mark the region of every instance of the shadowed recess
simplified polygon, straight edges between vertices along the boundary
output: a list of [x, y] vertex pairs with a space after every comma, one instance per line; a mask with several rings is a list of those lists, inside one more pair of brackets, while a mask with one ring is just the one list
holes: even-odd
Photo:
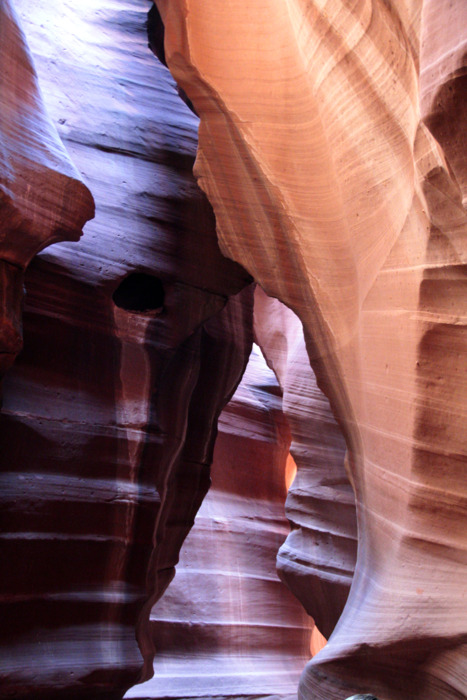
[[145, 312], [158, 310], [162, 310], [165, 296], [163, 284], [159, 278], [145, 273], [132, 273], [124, 279], [113, 293], [112, 298], [116, 306], [130, 312]]

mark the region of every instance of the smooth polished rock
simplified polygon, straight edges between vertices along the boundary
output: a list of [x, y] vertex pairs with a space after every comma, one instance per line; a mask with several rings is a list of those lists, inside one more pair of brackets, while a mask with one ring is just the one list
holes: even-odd
[[[329, 642], [303, 673], [300, 696], [326, 700], [372, 689], [383, 699], [460, 700], [467, 685], [465, 495], [465, 212], [451, 169], [462, 186], [465, 159], [458, 129], [449, 127], [462, 104], [462, 5], [409, 2], [292, 2], [224, 3], [159, 0], [167, 30], [166, 59], [201, 118], [197, 173], [215, 208], [221, 245], [271, 293], [291, 307], [302, 321], [309, 357], [347, 442], [349, 474], [355, 489], [359, 528], [359, 555], [349, 600]], [[137, 675], [140, 659], [134, 636], [135, 619], [148, 673], [152, 671], [153, 632], [148, 608], [171, 580], [179, 549], [207, 487], [216, 416], [242, 372], [251, 343], [251, 289], [223, 305], [252, 279], [242, 268], [218, 254], [213, 215], [191, 177], [199, 123], [179, 102], [174, 85], [146, 48], [143, 6], [123, 0], [101, 4], [16, 1], [33, 50], [50, 115], [97, 200], [97, 216], [80, 243], [58, 245], [42, 253], [26, 273], [25, 350], [7, 380], [2, 431], [3, 603], [2, 692], [26, 698], [116, 697]], [[41, 111], [29, 69], [7, 100], [22, 107], [11, 123], [10, 157], [48, 164], [40, 141], [35, 155], [24, 135], [44, 134], [53, 154], [65, 154], [47, 120], [36, 126]], [[45, 215], [44, 226], [21, 227], [18, 274], [7, 259], [0, 278], [5, 297], [3, 359], [6, 366], [18, 349], [22, 270], [46, 230], [60, 231]], [[137, 312], [123, 292], [128, 274], [154, 276], [164, 289], [164, 300]], [[23, 66], [31, 66], [9, 4], [2, 2], [2, 47]], [[32, 198], [40, 192], [52, 206], [63, 203], [46, 174], [28, 190], [20, 167], [15, 182], [35, 223], [41, 218]], [[425, 46], [436, 67], [446, 53], [456, 59], [430, 91], [429, 64], [422, 56], [419, 84], [419, 20], [430, 7]], [[432, 98], [422, 116], [444, 146], [451, 165], [418, 117], [424, 85]], [[309, 493], [300, 499], [300, 517], [310, 523]], [[8, 203], [2, 211], [10, 231], [16, 215]], [[324, 557], [308, 556], [303, 570], [317, 563], [323, 572]], [[65, 213], [66, 224], [77, 238], [80, 226]], [[300, 593], [311, 607], [313, 587]], [[263, 680], [276, 668], [265, 663]], [[339, 609], [333, 600], [324, 619]], [[333, 585], [345, 568], [335, 567]], [[437, 88], [444, 90], [438, 111]]]
[[254, 326], [256, 339], [277, 376], [283, 392], [283, 409], [291, 431], [292, 439], [290, 451], [298, 471], [289, 488], [286, 503], [286, 515], [291, 524], [291, 531], [278, 553], [277, 564], [280, 576], [301, 602], [323, 635], [328, 639], [337, 624], [348, 596], [355, 567], [357, 548], [357, 526], [354, 494], [345, 469], [345, 441], [332, 413], [327, 399], [317, 386], [315, 376], [309, 364], [301, 322], [293, 312], [279, 301], [266, 296], [259, 286], [255, 289]]
[[419, 61], [421, 1], [360, 2], [351, 6], [341, 0], [313, 2], [266, 0], [256, 3], [179, 0], [156, 0], [165, 26], [165, 56], [168, 66], [200, 116], [196, 177], [213, 205], [221, 249], [247, 269], [268, 294], [288, 305], [302, 321], [309, 359], [347, 442], [349, 473], [355, 493], [359, 534], [357, 563], [349, 597], [336, 628], [323, 650], [307, 664], [299, 688], [300, 700], [325, 700], [371, 689], [380, 697], [460, 700], [467, 685], [467, 618], [464, 596], [467, 567], [465, 465], [467, 459], [465, 397], [467, 392], [466, 276], [466, 218], [459, 189], [438, 143], [420, 119]]
[[24, 271], [34, 255], [52, 243], [65, 240], [79, 240], [83, 225], [94, 215], [94, 203], [91, 195], [71, 161], [46, 110], [40, 91], [33, 61], [16, 12], [10, 0], [1, 0], [0, 6], [0, 277], [0, 377], [12, 364], [22, 345], [21, 330], [21, 307]]
[[467, 21], [467, 10], [464, 0], [424, 0], [422, 10], [421, 52], [420, 59], [420, 101], [422, 118], [441, 145], [463, 194], [464, 208], [467, 203], [467, 171], [465, 155], [467, 151], [467, 33], [465, 29]]

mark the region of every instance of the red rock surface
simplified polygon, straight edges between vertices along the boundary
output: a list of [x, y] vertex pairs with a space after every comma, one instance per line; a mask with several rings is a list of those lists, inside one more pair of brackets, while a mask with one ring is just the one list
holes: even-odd
[[467, 33], [465, 29], [467, 19], [465, 2], [461, 0], [424, 0], [422, 11], [420, 90], [420, 98], [422, 118], [443, 148], [453, 172], [462, 190], [464, 207], [467, 201], [467, 171], [465, 154], [467, 150]]
[[223, 697], [256, 698], [260, 696], [289, 697], [295, 695], [300, 674], [310, 655], [311, 620], [278, 578], [275, 565], [277, 551], [290, 530], [284, 515], [284, 501], [286, 494], [286, 466], [290, 437], [288, 426], [282, 411], [280, 391], [273, 373], [266, 366], [257, 348], [252, 354], [243, 379], [234, 396], [221, 415], [212, 468], [212, 487], [205, 499], [183, 548], [174, 581], [151, 613], [151, 628], [156, 650], [153, 679], [128, 691], [126, 698], [204, 698]]
[[0, 229], [0, 375], [10, 366], [21, 347], [21, 308], [24, 270], [35, 254], [50, 244], [62, 240], [78, 240], [85, 222], [93, 216], [94, 207], [91, 195], [79, 176], [61, 142], [54, 125], [47, 115], [40, 92], [32, 59], [16, 13], [10, 0], [2, 0], [0, 7]]
[[[9, 1], [0, 1], [0, 208], [1, 370], [9, 365], [20, 346], [20, 304], [24, 268], [36, 252], [55, 240], [77, 239], [93, 208], [88, 186], [96, 201], [96, 217], [79, 242], [58, 244], [40, 253], [27, 270], [23, 352], [5, 380], [1, 424], [1, 562], [0, 696], [28, 700], [119, 698], [136, 679], [150, 677], [154, 644], [160, 648], [160, 673], [151, 686], [154, 697], [196, 696], [289, 694], [305, 660], [309, 633], [305, 617], [271, 572], [272, 556], [286, 530], [279, 505], [283, 499], [288, 418], [298, 473], [286, 503], [294, 530], [278, 553], [281, 575], [331, 639], [304, 670], [299, 687], [300, 700], [340, 700], [357, 692], [374, 692], [380, 700], [463, 700], [467, 683], [465, 431], [466, 354], [465, 213], [453, 172], [465, 194], [464, 91], [465, 3], [412, 0], [346, 2], [157, 0], [167, 30], [164, 55], [184, 98], [201, 117], [196, 173], [214, 208], [215, 217], [191, 176], [199, 122], [180, 100], [173, 82], [147, 48], [146, 7], [135, 1], [16, 0], [50, 114], [47, 118], [26, 44]], [[283, 405], [253, 378], [254, 407], [245, 395], [226, 412], [216, 458], [215, 487], [185, 552], [179, 578], [149, 618], [150, 608], [172, 580], [178, 552], [208, 487], [217, 416], [234, 391], [250, 354], [252, 329], [252, 277], [290, 310], [267, 298], [257, 303], [256, 333], [285, 393]], [[217, 546], [229, 574], [210, 599], [203, 581], [221, 578], [206, 543]], [[344, 438], [347, 446], [346, 470], [354, 489], [358, 524], [358, 555], [350, 593], [340, 618], [352, 574], [355, 539], [354, 502], [343, 470]], [[194, 555], [207, 558], [202, 575], [191, 574]], [[151, 34], [152, 49], [161, 54], [161, 35]], [[55, 125], [77, 169], [61, 145]], [[305, 360], [305, 347], [317, 381]]]
[[[92, 9], [88, 4], [23, 1], [17, 4], [33, 51], [50, 115], [96, 200], [96, 216], [79, 243], [55, 245], [37, 256], [27, 272], [24, 318], [25, 348], [5, 379], [3, 408], [0, 421], [2, 500], [0, 674], [1, 696], [34, 698], [119, 697], [140, 676], [143, 655], [152, 673], [152, 638], [148, 630], [150, 601], [160, 595], [171, 578], [179, 548], [208, 485], [216, 418], [241, 377], [251, 349], [251, 290], [236, 294], [251, 281], [242, 268], [221, 256], [217, 245], [212, 212], [192, 176], [197, 121], [179, 99], [168, 71], [160, 66], [147, 47], [146, 8], [111, 2]], [[158, 279], [165, 294], [139, 300], [127, 291], [112, 299], [126, 276], [133, 273]]]
[[326, 647], [305, 668], [298, 697], [319, 700], [371, 691], [389, 700], [463, 698], [467, 681], [467, 621], [465, 599], [467, 501], [463, 481], [466, 452], [465, 429], [466, 359], [465, 307], [466, 219], [459, 191], [440, 148], [420, 119], [418, 73], [421, 2], [314, 2], [263, 0], [257, 4], [156, 0], [166, 28], [165, 53], [168, 66], [201, 117], [196, 175], [214, 208], [222, 251], [245, 266], [266, 292], [290, 306], [302, 321], [309, 358], [346, 439], [349, 471], [356, 494], [359, 540], [356, 569], [346, 607]]
[[349, 593], [356, 561], [357, 537], [355, 498], [344, 467], [345, 441], [331, 411], [328, 400], [318, 387], [308, 360], [301, 322], [293, 312], [276, 299], [271, 299], [258, 287], [255, 293], [255, 336], [279, 380], [283, 393], [283, 408], [292, 436], [290, 451], [296, 465], [297, 473], [287, 495], [286, 514], [291, 524], [291, 532], [279, 551], [277, 564], [280, 575], [313, 618], [320, 632], [328, 639], [339, 619]]

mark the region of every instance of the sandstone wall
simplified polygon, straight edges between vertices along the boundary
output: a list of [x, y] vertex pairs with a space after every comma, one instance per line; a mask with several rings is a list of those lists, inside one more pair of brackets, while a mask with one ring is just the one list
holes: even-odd
[[126, 698], [211, 698], [215, 697], [252, 698], [270, 696], [285, 698], [295, 696], [300, 674], [310, 655], [310, 637], [312, 621], [278, 578], [275, 565], [277, 552], [290, 530], [284, 514], [286, 490], [286, 468], [290, 439], [289, 429], [283, 412], [280, 388], [257, 348], [252, 353], [244, 376], [234, 396], [221, 414], [212, 468], [212, 486], [201, 507], [194, 525], [183, 547], [175, 578], [164, 596], [151, 611], [151, 627], [156, 650], [153, 679], [128, 691]]
[[242, 263], [268, 294], [284, 301], [302, 320], [309, 358], [347, 441], [349, 474], [356, 494], [359, 535], [357, 563], [350, 594], [338, 624], [325, 649], [308, 664], [301, 681], [299, 697], [321, 699], [370, 690], [383, 698], [462, 698], [466, 686], [465, 535], [466, 493], [462, 485], [466, 458], [465, 417], [466, 372], [465, 296], [466, 219], [460, 192], [438, 143], [420, 120], [420, 54], [421, 2], [314, 2], [263, 0], [256, 4], [156, 0], [165, 26], [165, 54], [168, 66], [201, 117], [196, 173], [215, 210], [219, 240], [224, 253]]
[[[146, 8], [124, 2], [102, 5], [25, 1], [17, 4], [34, 56], [50, 114], [52, 133], [56, 127], [96, 200], [96, 217], [79, 243], [55, 245], [35, 258], [27, 273], [24, 315], [25, 347], [6, 379], [0, 425], [2, 482], [2, 618], [0, 663], [3, 697], [118, 697], [141, 676], [142, 652], [151, 674], [153, 646], [149, 625], [149, 608], [171, 579], [179, 548], [209, 483], [209, 470], [217, 416], [241, 377], [251, 349], [251, 289], [237, 295], [251, 280], [241, 267], [222, 258], [217, 246], [212, 211], [193, 180], [192, 167], [196, 144], [196, 120], [179, 99], [168, 72], [160, 66], [147, 47]], [[32, 142], [39, 132], [40, 121], [30, 124]], [[35, 117], [37, 106], [27, 92], [29, 109]]]
[[[198, 145], [196, 116], [183, 106], [172, 80], [146, 47], [146, 6], [125, 0], [74, 3], [19, 0], [15, 3], [36, 63], [49, 117], [42, 101], [27, 45], [9, 1], [0, 2], [0, 188], [1, 370], [8, 368], [20, 347], [23, 272], [38, 251], [25, 276], [24, 350], [5, 379], [1, 420], [2, 579], [1, 694], [21, 698], [119, 698], [134, 681], [150, 677], [155, 644], [161, 651], [161, 673], [150, 691], [160, 698], [167, 681], [175, 695], [198, 689], [198, 697], [209, 697], [204, 667], [227, 668], [218, 692], [288, 694], [306, 657], [309, 629], [304, 615], [269, 577], [272, 551], [286, 531], [278, 517], [288, 434], [281, 411], [263, 388], [258, 438], [273, 424], [278, 443], [265, 451], [273, 472], [259, 470], [252, 489], [264, 527], [249, 527], [252, 500], [230, 471], [233, 457], [250, 461], [250, 429], [232, 406], [217, 450], [216, 487], [204, 508], [229, 522], [214, 539], [194, 533], [175, 589], [149, 620], [150, 609], [171, 582], [181, 545], [208, 488], [217, 417], [235, 390], [250, 353], [253, 331], [253, 279], [290, 309], [257, 293], [255, 333], [282, 388], [298, 474], [286, 502], [293, 531], [279, 552], [278, 569], [330, 642], [304, 669], [299, 689], [302, 700], [337, 700], [357, 692], [373, 692], [382, 700], [464, 698], [467, 683], [465, 431], [466, 357], [465, 310], [465, 130], [463, 124], [465, 49], [464, 4], [413, 0], [326, 2], [156, 0], [166, 29], [150, 40], [177, 79], [181, 96], [201, 117]], [[244, 569], [210, 606], [201, 578], [189, 579], [190, 557], [214, 541]], [[166, 623], [190, 605], [183, 596], [197, 588], [205, 638], [198, 647], [189, 625]], [[269, 641], [254, 604], [263, 591], [274, 635]], [[245, 536], [254, 545], [262, 531], [259, 556], [237, 557]], [[180, 651], [190, 656], [190, 674], [181, 672]], [[215, 212], [197, 187], [191, 171], [196, 152], [196, 175]], [[97, 213], [78, 243], [83, 224], [93, 215], [92, 191]], [[249, 603], [241, 610], [235, 601], [246, 588]], [[358, 553], [353, 576], [357, 503]], [[255, 650], [259, 663], [245, 674]], [[217, 624], [228, 613], [228, 627]]]
[[35, 254], [55, 241], [79, 239], [84, 222], [93, 217], [94, 206], [91, 194], [81, 180], [61, 142], [55, 127], [48, 117], [41, 95], [32, 58], [15, 10], [10, 0], [0, 2], [0, 98], [1, 102], [0, 135], [0, 376], [12, 363], [22, 344], [21, 333], [21, 310], [24, 270]]

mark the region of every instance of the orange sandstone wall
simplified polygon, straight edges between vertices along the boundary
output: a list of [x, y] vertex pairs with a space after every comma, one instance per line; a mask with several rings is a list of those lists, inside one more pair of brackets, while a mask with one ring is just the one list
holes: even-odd
[[165, 57], [173, 74], [201, 117], [196, 175], [214, 207], [221, 250], [246, 268], [267, 292], [294, 310], [303, 324], [309, 359], [346, 438], [349, 475], [356, 495], [359, 537], [355, 575], [345, 609], [326, 647], [308, 664], [300, 683], [299, 698], [326, 700], [365, 691], [389, 700], [463, 698], [466, 686], [465, 521], [467, 502], [463, 478], [466, 455], [466, 351], [465, 216], [460, 192], [438, 143], [420, 120], [420, 34], [422, 3], [400, 0], [352, 3], [263, 0], [257, 3], [180, 0], [156, 0], [165, 26]]

